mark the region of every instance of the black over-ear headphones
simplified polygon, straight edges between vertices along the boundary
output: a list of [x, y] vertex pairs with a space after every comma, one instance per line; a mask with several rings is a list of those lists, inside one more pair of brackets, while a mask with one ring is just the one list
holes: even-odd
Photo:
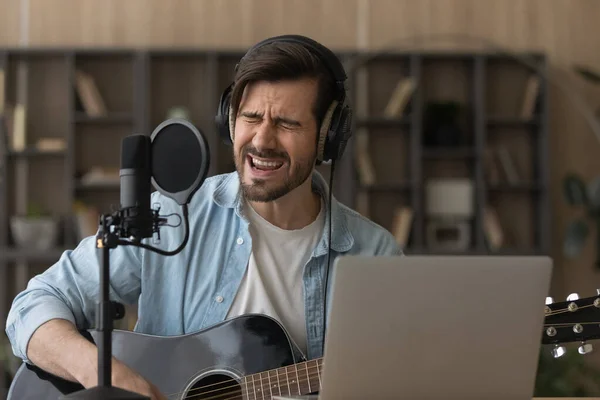
[[[317, 145], [317, 158], [318, 162], [336, 161], [341, 157], [348, 141], [352, 134], [351, 128], [352, 112], [350, 107], [345, 103], [346, 97], [345, 82], [347, 78], [343, 65], [335, 54], [328, 48], [310, 38], [299, 35], [282, 35], [263, 40], [252, 47], [244, 56], [242, 60], [258, 48], [264, 45], [276, 42], [300, 43], [310, 48], [321, 58], [335, 80], [337, 96], [324, 117], [320, 129]], [[230, 102], [233, 83], [225, 89], [221, 96], [215, 120], [218, 132], [224, 142], [231, 145], [233, 140], [232, 133], [234, 116], [230, 115]]]

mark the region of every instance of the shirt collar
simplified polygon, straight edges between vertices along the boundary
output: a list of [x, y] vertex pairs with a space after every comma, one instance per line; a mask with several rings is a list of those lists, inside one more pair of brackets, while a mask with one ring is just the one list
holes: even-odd
[[[329, 239], [328, 235], [329, 223], [329, 218], [333, 215], [332, 224], [332, 244], [331, 248], [337, 252], [344, 252], [350, 250], [354, 243], [354, 239], [348, 228], [345, 214], [342, 209], [343, 206], [336, 200], [335, 196], [332, 197], [331, 211], [330, 213], [328, 200], [329, 190], [327, 183], [321, 174], [315, 170], [312, 176], [312, 188], [322, 196], [326, 209], [325, 224], [322, 236], [313, 253], [315, 257], [326, 254], [329, 248]], [[225, 177], [217, 187], [213, 194], [213, 200], [217, 205], [227, 208], [234, 208], [240, 218], [242, 214], [242, 208], [240, 184], [237, 171], [225, 175]]]

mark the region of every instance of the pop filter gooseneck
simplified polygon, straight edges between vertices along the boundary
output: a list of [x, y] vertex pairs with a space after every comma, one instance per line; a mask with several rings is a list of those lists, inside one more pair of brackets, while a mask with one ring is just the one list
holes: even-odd
[[[124, 306], [109, 300], [110, 262], [110, 250], [120, 245], [137, 246], [166, 256], [178, 254], [187, 243], [189, 236], [188, 206], [194, 194], [202, 185], [206, 177], [210, 163], [209, 147], [204, 136], [188, 121], [181, 119], [170, 119], [160, 124], [152, 133], [149, 146], [148, 139], [136, 134], [123, 139], [123, 149], [121, 174], [121, 208], [112, 214], [103, 214], [100, 219], [99, 228], [96, 238], [96, 246], [99, 250], [100, 266], [100, 292], [96, 315], [96, 330], [100, 336], [96, 338], [98, 353], [98, 386], [72, 393], [60, 399], [99, 400], [147, 400], [147, 397], [112, 386], [112, 332], [115, 315], [124, 316]], [[149, 203], [151, 194], [148, 182], [149, 176], [153, 185], [161, 194], [174, 200], [182, 207], [185, 224], [185, 238], [176, 250], [166, 251], [141, 242], [142, 238], [148, 238], [159, 232], [159, 227], [168, 225], [168, 217], [160, 216], [157, 210], [150, 210]]]

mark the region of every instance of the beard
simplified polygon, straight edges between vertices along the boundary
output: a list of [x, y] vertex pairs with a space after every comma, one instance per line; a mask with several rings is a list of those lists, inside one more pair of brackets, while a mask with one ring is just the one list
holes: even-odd
[[[240, 148], [240, 154], [236, 158], [235, 151], [233, 157], [240, 181], [243, 197], [248, 201], [261, 202], [270, 202], [276, 200], [292, 191], [303, 183], [311, 176], [314, 164], [317, 154], [307, 159], [300, 160], [292, 167], [288, 153], [271, 150], [260, 151], [250, 144]], [[252, 155], [262, 158], [271, 158], [284, 160], [284, 164], [283, 169], [287, 164], [288, 173], [285, 177], [277, 181], [266, 179], [252, 178], [250, 182], [244, 182], [244, 169], [248, 167], [246, 161], [248, 155]]]

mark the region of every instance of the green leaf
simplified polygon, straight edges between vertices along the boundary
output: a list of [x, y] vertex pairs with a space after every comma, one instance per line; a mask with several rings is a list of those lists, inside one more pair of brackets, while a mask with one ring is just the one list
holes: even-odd
[[598, 72], [594, 71], [588, 67], [581, 65], [575, 65], [573, 68], [575, 72], [576, 72], [585, 79], [590, 82], [596, 84], [600, 84], [600, 75]]
[[568, 225], [563, 246], [563, 251], [566, 257], [573, 258], [577, 257], [581, 252], [582, 249], [589, 234], [590, 229], [587, 223], [580, 219], [578, 219], [573, 221]]
[[587, 195], [589, 200], [590, 206], [593, 210], [600, 209], [600, 177], [596, 177], [588, 184]]
[[564, 195], [568, 204], [577, 206], [580, 205], [587, 205], [588, 201], [586, 184], [581, 177], [573, 173], [567, 175], [563, 181], [563, 185]]

